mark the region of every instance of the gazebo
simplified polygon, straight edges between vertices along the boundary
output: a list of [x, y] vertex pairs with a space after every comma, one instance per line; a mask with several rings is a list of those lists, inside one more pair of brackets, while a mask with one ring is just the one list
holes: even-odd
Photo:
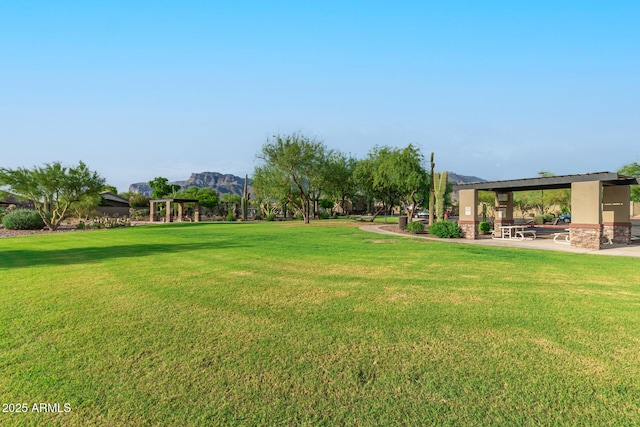
[[593, 173], [511, 180], [462, 184], [455, 185], [453, 190], [459, 190], [459, 203], [460, 209], [459, 224], [466, 239], [476, 239], [478, 235], [478, 190], [482, 190], [495, 192], [495, 227], [513, 225], [513, 191], [519, 191], [571, 188], [571, 199], [572, 221], [569, 227], [570, 244], [578, 248], [601, 249], [605, 240], [615, 243], [629, 244], [631, 240], [630, 197], [630, 186], [638, 183], [638, 179], [611, 172]]
[[[159, 205], [163, 203], [167, 205], [165, 209], [166, 212], [164, 222], [183, 222], [185, 209], [184, 208], [185, 203], [195, 203], [195, 208], [193, 222], [200, 222], [200, 205], [198, 199], [165, 198], [167, 199], [154, 199], [150, 200], [150, 222], [155, 222], [157, 217], [156, 213]], [[174, 219], [173, 210], [173, 205], [177, 205], [177, 215]]]

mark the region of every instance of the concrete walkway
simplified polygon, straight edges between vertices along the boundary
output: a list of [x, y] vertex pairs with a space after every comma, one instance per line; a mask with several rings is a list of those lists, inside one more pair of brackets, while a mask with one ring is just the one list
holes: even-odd
[[569, 245], [556, 243], [550, 238], [540, 238], [533, 240], [512, 240], [490, 239], [466, 240], [468, 239], [444, 239], [436, 238], [425, 235], [416, 235], [389, 230], [390, 224], [371, 224], [359, 227], [361, 230], [381, 234], [393, 235], [414, 238], [431, 240], [448, 243], [455, 243], [516, 248], [521, 248], [556, 251], [562, 252], [583, 253], [600, 255], [621, 256], [636, 257], [640, 258], [640, 244], [637, 243], [629, 245], [618, 244], [608, 245], [603, 245], [603, 250], [597, 250], [578, 248], [573, 247]]

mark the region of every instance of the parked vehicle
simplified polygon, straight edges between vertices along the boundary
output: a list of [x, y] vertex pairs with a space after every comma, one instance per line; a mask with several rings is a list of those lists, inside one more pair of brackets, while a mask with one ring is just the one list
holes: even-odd
[[571, 221], [571, 214], [569, 213], [567, 214], [563, 214], [558, 217], [558, 218], [566, 223], [570, 223]]
[[429, 210], [420, 210], [422, 211], [414, 212], [414, 218], [428, 218], [429, 216]]

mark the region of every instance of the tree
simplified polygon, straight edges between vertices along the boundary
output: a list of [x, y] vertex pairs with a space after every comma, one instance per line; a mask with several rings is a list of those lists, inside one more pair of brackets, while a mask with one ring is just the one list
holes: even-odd
[[[637, 178], [640, 180], [640, 164], [636, 162], [633, 162], [622, 167], [618, 172], [620, 174]], [[631, 188], [631, 201], [640, 202], [640, 185], [632, 185]]]
[[345, 212], [345, 203], [347, 199], [351, 199], [355, 196], [354, 173], [357, 162], [355, 158], [346, 156], [342, 153], [338, 151], [331, 151], [327, 156], [324, 168], [325, 182], [324, 189], [327, 197], [340, 204], [343, 215]]
[[111, 185], [105, 184], [102, 189], [102, 191], [110, 192], [111, 193], [115, 195], [118, 195], [117, 189], [116, 187]]
[[176, 198], [193, 199], [197, 199], [200, 205], [201, 206], [206, 208], [212, 210], [218, 207], [219, 203], [218, 195], [215, 191], [208, 187], [203, 187], [191, 186], [186, 189], [181, 190], [176, 193]]
[[[383, 204], [391, 207], [397, 202], [401, 205], [406, 215], [411, 218], [416, 209], [426, 200], [425, 196], [429, 181], [426, 171], [422, 165], [423, 157], [418, 148], [411, 144], [404, 149], [395, 149], [388, 147], [375, 147], [363, 161], [358, 162], [355, 175], [361, 189], [366, 195], [372, 196], [383, 202]], [[379, 212], [373, 215], [377, 216]]]
[[150, 198], [141, 193], [134, 193], [129, 196], [129, 204], [131, 208], [149, 208], [149, 204]]
[[163, 177], [157, 177], [150, 181], [148, 183], [152, 190], [152, 199], [159, 199], [173, 194], [174, 195], [179, 191], [181, 187], [177, 185], [168, 184], [168, 179]]
[[326, 153], [326, 147], [322, 142], [306, 137], [298, 132], [290, 135], [276, 135], [266, 142], [257, 156], [263, 162], [262, 166], [257, 167], [254, 173], [254, 181], [260, 180], [258, 187], [263, 193], [263, 197], [272, 200], [283, 199], [295, 209], [302, 213], [305, 225], [310, 222], [310, 202], [318, 198], [319, 191], [323, 178], [323, 172], [322, 168]]
[[91, 171], [81, 160], [77, 167], [66, 167], [59, 162], [47, 163], [42, 167], [12, 169], [0, 168], [0, 185], [8, 187], [10, 192], [26, 199], [32, 200], [38, 212], [49, 229], [55, 231], [65, 217], [72, 203], [98, 195], [105, 183], [104, 179], [95, 172]]
[[479, 190], [478, 193], [478, 202], [482, 207], [482, 221], [487, 223], [487, 217], [494, 217], [495, 205], [495, 194], [494, 192]]

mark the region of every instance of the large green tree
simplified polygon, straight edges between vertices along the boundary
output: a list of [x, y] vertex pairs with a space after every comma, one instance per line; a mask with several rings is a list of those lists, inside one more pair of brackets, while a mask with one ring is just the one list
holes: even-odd
[[94, 197], [100, 193], [106, 181], [97, 172], [91, 171], [82, 161], [75, 167], [64, 166], [59, 162], [48, 163], [41, 167], [12, 169], [0, 168], [0, 185], [5, 187], [15, 195], [32, 201], [49, 230], [55, 231], [65, 217], [72, 203]]
[[167, 178], [161, 177], [157, 177], [150, 181], [148, 183], [152, 190], [152, 198], [159, 199], [170, 195], [174, 195], [182, 188], [178, 185], [169, 184]]
[[212, 189], [208, 187], [203, 187], [191, 186], [186, 189], [181, 190], [176, 193], [177, 198], [193, 199], [197, 199], [200, 205], [208, 209], [213, 210], [219, 206], [219, 198], [217, 193]]
[[309, 223], [311, 210], [310, 205], [311, 201], [318, 198], [319, 190], [324, 178], [323, 169], [327, 151], [325, 145], [321, 142], [305, 136], [300, 133], [294, 133], [289, 135], [276, 135], [269, 139], [262, 147], [257, 157], [263, 163], [254, 171], [254, 188], [256, 192], [262, 191], [261, 197], [271, 200], [285, 199], [287, 204], [303, 214], [304, 223]]
[[[640, 164], [636, 162], [633, 162], [622, 167], [618, 172], [623, 175], [630, 176], [640, 179]], [[640, 185], [632, 185], [631, 188], [631, 200], [635, 202], [640, 202]]]
[[[375, 146], [367, 157], [359, 162], [354, 173], [360, 189], [365, 195], [376, 199], [391, 208], [395, 203], [399, 203], [407, 216], [411, 218], [417, 208], [425, 202], [428, 193], [429, 181], [428, 175], [423, 165], [424, 159], [419, 149], [412, 144], [402, 149], [385, 146]], [[374, 215], [380, 214], [378, 210]]]
[[353, 175], [356, 167], [357, 162], [355, 158], [346, 155], [338, 151], [332, 151], [327, 155], [324, 167], [324, 172], [325, 178], [324, 182], [325, 196], [335, 202], [340, 204], [343, 213], [345, 213], [345, 203], [347, 199], [352, 199], [355, 195], [355, 187]]

